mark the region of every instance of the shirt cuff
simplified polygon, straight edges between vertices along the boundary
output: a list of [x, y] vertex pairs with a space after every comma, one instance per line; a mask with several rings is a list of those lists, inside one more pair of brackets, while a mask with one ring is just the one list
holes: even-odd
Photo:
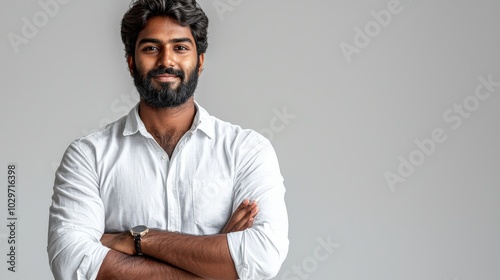
[[77, 270], [77, 280], [96, 280], [98, 273], [103, 261], [110, 249], [106, 247], [99, 244], [91, 254], [91, 255], [85, 254]]

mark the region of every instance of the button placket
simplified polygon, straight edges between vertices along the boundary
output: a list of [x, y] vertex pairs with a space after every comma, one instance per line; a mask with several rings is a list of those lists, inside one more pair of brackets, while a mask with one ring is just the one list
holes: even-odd
[[179, 155], [187, 143], [191, 139], [193, 132], [189, 131], [181, 138], [174, 150], [168, 164], [167, 184], [168, 206], [169, 216], [168, 214], [169, 222], [169, 230], [174, 231], [181, 231], [181, 207], [179, 199], [179, 192], [178, 188], [174, 188], [170, 174], [176, 174], [175, 166], [177, 161], [176, 159]]

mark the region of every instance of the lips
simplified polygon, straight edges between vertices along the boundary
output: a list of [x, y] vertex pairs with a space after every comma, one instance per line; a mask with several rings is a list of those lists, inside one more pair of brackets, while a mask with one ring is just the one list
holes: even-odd
[[172, 74], [161, 74], [159, 75], [155, 75], [154, 78], [159, 81], [162, 82], [170, 82], [175, 80], [180, 77], [176, 76], [178, 75]]

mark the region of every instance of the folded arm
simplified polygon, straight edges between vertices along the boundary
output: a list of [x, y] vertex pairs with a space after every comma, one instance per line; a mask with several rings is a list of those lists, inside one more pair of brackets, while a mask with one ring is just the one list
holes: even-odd
[[98, 279], [124, 279], [133, 278], [132, 275], [147, 275], [155, 279], [164, 279], [162, 278], [155, 278], [151, 275], [174, 277], [176, 279], [197, 279], [201, 277], [209, 279], [237, 279], [238, 276], [228, 248], [226, 233], [241, 231], [252, 226], [254, 219], [258, 212], [257, 204], [245, 199], [235, 211], [220, 234], [209, 236], [197, 236], [156, 230], [152, 230], [142, 238], [141, 245], [143, 254], [157, 261], [144, 262], [144, 257], [133, 257], [135, 250], [133, 239], [129, 232], [113, 234], [104, 234], [101, 241], [105, 246], [113, 249], [106, 257], [100, 269]]
[[[249, 157], [242, 161], [234, 188], [234, 202], [245, 201], [246, 197], [257, 201], [259, 208], [259, 215], [244, 222], [232, 218], [220, 234], [211, 236], [197, 236], [154, 230], [142, 238], [142, 252], [147, 255], [163, 262], [204, 278], [215, 279], [269, 279], [274, 277], [278, 272], [288, 252], [288, 223], [284, 197], [285, 190], [274, 151], [269, 144], [262, 147], [254, 153], [243, 153]], [[134, 253], [133, 240], [128, 233], [114, 235], [104, 235], [103, 240], [110, 238], [119, 242], [102, 241], [109, 247], [130, 255]], [[248, 226], [241, 230], [241, 225], [251, 222], [253, 226]], [[233, 217], [238, 216], [241, 206], [234, 212]]]
[[130, 279], [148, 279], [152, 280], [169, 279], [189, 280], [194, 279], [204, 279], [189, 272], [173, 266], [151, 258], [143, 256], [131, 256], [111, 249], [104, 259], [96, 279], [99, 280], [111, 280], [115, 279], [119, 280]]
[[[74, 142], [68, 149], [57, 173], [50, 215], [48, 250], [51, 267], [56, 279], [135, 279], [135, 275], [150, 275], [149, 279], [198, 279], [202, 277], [216, 279], [266, 279], [274, 277], [278, 271], [288, 251], [288, 225], [284, 197], [285, 190], [274, 151], [269, 144], [259, 148], [252, 147], [251, 151], [241, 151], [244, 159], [236, 160], [238, 173], [234, 189], [234, 204], [239, 203], [248, 198], [258, 201], [259, 215], [243, 221], [232, 218], [220, 234], [212, 236], [193, 236], [157, 231], [153, 231], [144, 238], [143, 251], [150, 257], [133, 257], [108, 244], [104, 232], [104, 206], [100, 198], [99, 181], [95, 168], [95, 159], [89, 156], [90, 152], [85, 152]], [[133, 242], [127, 232], [128, 246], [133, 247]]]

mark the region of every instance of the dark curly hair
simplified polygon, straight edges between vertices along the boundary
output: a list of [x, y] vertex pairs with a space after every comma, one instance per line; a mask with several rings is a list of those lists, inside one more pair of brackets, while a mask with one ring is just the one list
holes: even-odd
[[199, 5], [195, 0], [134, 0], [122, 20], [121, 27], [121, 35], [125, 48], [125, 55], [133, 57], [135, 52], [135, 45], [140, 31], [144, 28], [151, 17], [158, 16], [170, 17], [176, 21], [182, 26], [189, 26], [196, 43], [197, 51], [198, 55], [205, 53], [208, 46], [208, 18]]

